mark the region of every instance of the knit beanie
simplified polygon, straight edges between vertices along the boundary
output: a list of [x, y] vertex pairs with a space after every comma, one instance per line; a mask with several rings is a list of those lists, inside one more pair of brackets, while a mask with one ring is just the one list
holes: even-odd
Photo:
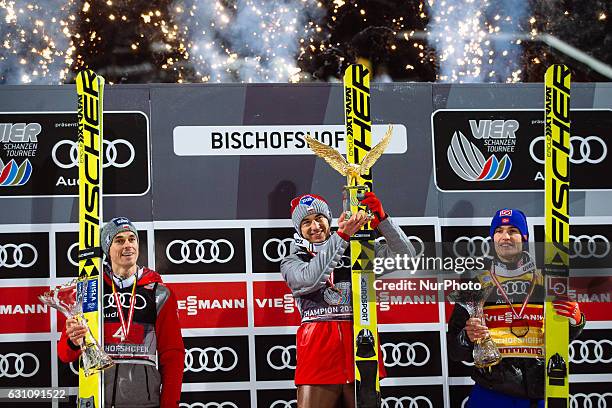
[[101, 231], [101, 246], [103, 251], [107, 256], [113, 240], [116, 235], [122, 232], [130, 231], [134, 233], [138, 240], [138, 234], [137, 230], [130, 220], [124, 217], [117, 217], [112, 219], [107, 223], [103, 227]]
[[291, 202], [291, 216], [294, 227], [301, 237], [301, 230], [300, 225], [302, 220], [307, 216], [314, 214], [321, 214], [327, 218], [330, 226], [332, 222], [332, 215], [326, 200], [320, 196], [313, 194], [305, 194], [294, 198]]

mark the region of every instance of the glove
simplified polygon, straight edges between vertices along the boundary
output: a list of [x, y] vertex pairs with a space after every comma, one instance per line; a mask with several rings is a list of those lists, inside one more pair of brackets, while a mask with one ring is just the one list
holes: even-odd
[[553, 307], [558, 315], [563, 316], [569, 318], [570, 323], [575, 326], [581, 322], [582, 318], [582, 314], [579, 307], [578, 303], [574, 301], [559, 299], [553, 300]]
[[373, 192], [365, 192], [363, 201], [361, 199], [361, 203], [366, 205], [372, 213], [374, 215], [374, 219], [370, 222], [372, 229], [376, 229], [381, 222], [388, 217], [384, 210], [380, 201], [377, 197]]

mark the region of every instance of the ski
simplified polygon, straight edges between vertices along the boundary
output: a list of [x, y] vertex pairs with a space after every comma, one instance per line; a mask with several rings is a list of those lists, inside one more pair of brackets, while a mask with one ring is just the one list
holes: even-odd
[[553, 65], [547, 69], [545, 76], [545, 241], [545, 255], [544, 269], [546, 292], [544, 316], [545, 354], [545, 399], [547, 408], [568, 408], [569, 402], [569, 324], [567, 319], [556, 314], [552, 304], [553, 298], [567, 296], [569, 280], [569, 228], [570, 148], [570, 71], [565, 65]]
[[[83, 312], [93, 336], [99, 344], [103, 346], [102, 292], [102, 254], [100, 242], [100, 232], [102, 220], [102, 151], [103, 129], [103, 97], [104, 79], [89, 69], [78, 73], [76, 80], [78, 99], [78, 154], [79, 188], [79, 259], [78, 278], [79, 292], [83, 297]], [[104, 392], [103, 375], [100, 371], [86, 377], [81, 363], [79, 366], [78, 408], [102, 408]]]
[[[354, 356], [355, 360], [355, 386], [356, 408], [375, 408], [380, 406], [380, 388], [378, 368], [378, 344], [376, 294], [374, 287], [375, 275], [373, 271], [373, 265], [375, 253], [373, 232], [368, 222], [350, 241], [353, 319]], [[371, 147], [370, 82], [370, 72], [362, 65], [350, 65], [345, 72], [344, 79], [345, 122], [347, 142], [347, 162], [353, 164], [359, 164]], [[368, 173], [356, 179], [353, 185], [345, 187], [345, 207], [354, 213], [360, 209], [366, 210], [366, 206], [359, 206], [359, 196], [367, 191], [372, 191], [372, 173], [371, 168]]]

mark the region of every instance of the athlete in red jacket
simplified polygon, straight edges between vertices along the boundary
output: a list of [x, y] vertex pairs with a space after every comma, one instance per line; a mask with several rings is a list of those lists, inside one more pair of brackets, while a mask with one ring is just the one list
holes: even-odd
[[[106, 407], [149, 407], [178, 408], [181, 392], [184, 362], [184, 347], [178, 320], [176, 298], [169, 288], [164, 285], [159, 274], [145, 267], [138, 267], [136, 263], [139, 253], [137, 230], [126, 217], [113, 218], [101, 231], [101, 245], [111, 264], [104, 272], [103, 300], [104, 322], [104, 350], [114, 359], [115, 366], [104, 372]], [[61, 360], [67, 363], [77, 360], [81, 352], [80, 345], [87, 329], [77, 323], [75, 319], [68, 319], [58, 344], [58, 353]], [[156, 353], [159, 363], [156, 367]]]

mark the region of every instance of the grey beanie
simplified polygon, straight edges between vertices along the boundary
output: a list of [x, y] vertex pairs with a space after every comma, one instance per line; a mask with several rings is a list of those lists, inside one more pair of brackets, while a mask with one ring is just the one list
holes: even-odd
[[101, 246], [104, 253], [109, 256], [108, 252], [112, 243], [112, 241], [117, 234], [122, 232], [129, 231], [133, 232], [138, 240], [138, 234], [137, 230], [130, 220], [125, 217], [117, 217], [112, 219], [107, 223], [103, 227], [101, 231]]
[[302, 220], [307, 216], [314, 214], [321, 214], [327, 218], [330, 226], [332, 222], [332, 215], [327, 203], [323, 197], [313, 194], [306, 194], [294, 198], [291, 202], [291, 211], [292, 221], [297, 232], [301, 237], [301, 230], [300, 225]]

